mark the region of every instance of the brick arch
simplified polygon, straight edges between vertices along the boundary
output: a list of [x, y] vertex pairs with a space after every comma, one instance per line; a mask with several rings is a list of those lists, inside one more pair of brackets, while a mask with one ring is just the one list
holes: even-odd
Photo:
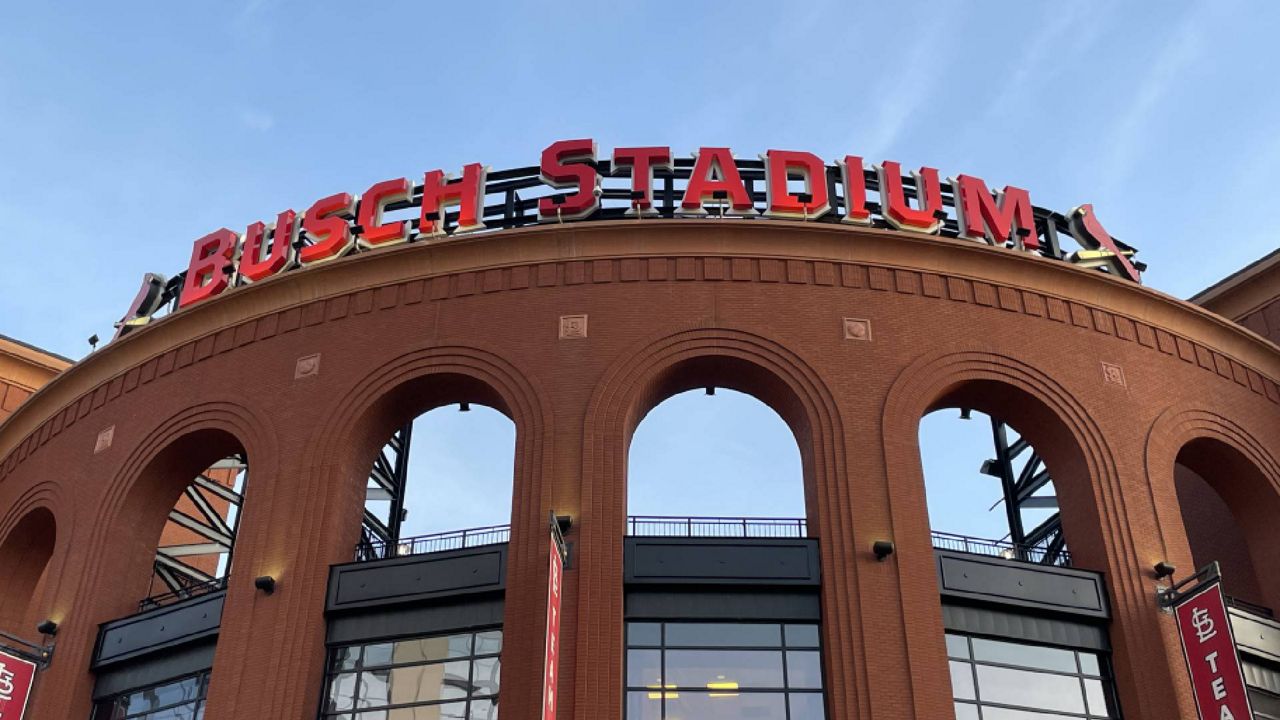
[[[217, 460], [235, 452], [245, 453], [255, 475], [266, 481], [273, 476], [272, 468], [276, 461], [276, 443], [270, 426], [244, 405], [224, 401], [212, 401], [193, 406], [155, 423], [111, 478], [101, 501], [101, 520], [88, 540], [93, 548], [131, 548], [146, 556], [127, 570], [108, 555], [121, 555], [133, 559], [134, 553], [110, 553], [96, 550], [90, 564], [95, 569], [84, 578], [87, 587], [98, 587], [98, 577], [106, 578], [104, 584], [131, 585], [135, 575], [142, 575], [141, 567], [149, 569], [156, 542], [170, 510], [193, 477]], [[253, 520], [253, 487], [247, 487], [240, 525]], [[140, 597], [120, 601], [119, 615]], [[141, 553], [141, 545], [149, 545], [149, 552]]]
[[[296, 660], [269, 664], [262, 678], [244, 677], [244, 667], [227, 668], [230, 682], [211, 687], [210, 707], [229, 715], [252, 713], [267, 717], [285, 716], [291, 708], [314, 705], [321, 692], [325, 636], [312, 620], [323, 609], [328, 566], [349, 561], [358, 536], [365, 481], [375, 455], [396, 427], [431, 408], [463, 401], [482, 403], [508, 415], [517, 426], [506, 602], [507, 623], [503, 651], [530, 657], [541, 653], [542, 629], [527, 621], [545, 602], [545, 529], [550, 500], [548, 481], [553, 422], [538, 382], [495, 352], [475, 347], [445, 346], [413, 350], [375, 367], [340, 392], [313, 424], [318, 430], [287, 469], [300, 488], [295, 496], [305, 498], [300, 514], [308, 519], [305, 527], [278, 527], [260, 541], [255, 556], [288, 554], [294, 580], [271, 600], [287, 604], [288, 611], [271, 616], [272, 626], [256, 630], [274, 632], [279, 639], [272, 653]], [[540, 675], [514, 671], [503, 676], [503, 703], [515, 707], [539, 705]], [[239, 681], [263, 682], [274, 690], [267, 704], [243, 705], [236, 688]], [[237, 642], [251, 645], [254, 624], [246, 622], [234, 627]], [[224, 624], [224, 639], [231, 638]]]
[[626, 511], [626, 468], [631, 434], [648, 411], [674, 393], [710, 384], [750, 394], [778, 412], [794, 433], [801, 450], [810, 533], [822, 538], [823, 599], [826, 637], [841, 639], [827, 645], [827, 702], [832, 717], [852, 716], [858, 704], [867, 702], [859, 690], [867, 685], [865, 668], [850, 657], [862, 640], [852, 602], [857, 593], [856, 568], [842, 556], [852, 545], [853, 528], [836, 508], [849, 505], [849, 489], [845, 480], [845, 433], [836, 400], [817, 371], [799, 355], [765, 336], [728, 328], [692, 327], [640, 342], [605, 372], [593, 391], [583, 423], [583, 456], [580, 516], [583, 520], [576, 565], [580, 578], [577, 627], [578, 648], [590, 647], [593, 657], [612, 657], [612, 665], [576, 675], [573, 688], [574, 718], [591, 720], [589, 707], [622, 707], [622, 548]]
[[[1193, 565], [1215, 559], [1221, 561], [1226, 591], [1249, 601], [1280, 609], [1280, 558], [1274, 551], [1275, 518], [1280, 516], [1280, 463], [1253, 431], [1216, 411], [1185, 404], [1166, 409], [1153, 425], [1147, 437], [1146, 468], [1153, 495], [1172, 503], [1162, 503], [1161, 526], [1170, 557], [1186, 564], [1178, 567], [1191, 571]], [[1226, 519], [1234, 522], [1233, 533], [1216, 544], [1186, 523], [1190, 503], [1200, 504], [1199, 510], [1213, 513], [1215, 506], [1229, 514]], [[1226, 552], [1226, 557], [1205, 557], [1205, 553]]]
[[[510, 418], [516, 426], [516, 469], [514, 474], [513, 525], [518, 524], [516, 508], [539, 504], [537, 494], [542, 459], [546, 453], [546, 433], [552, 421], [539, 388], [516, 367], [493, 352], [471, 347], [447, 346], [420, 350], [398, 357], [371, 371], [336, 402], [320, 425], [324, 430], [315, 437], [307, 453], [317, 468], [332, 467], [355, 473], [362, 480], [372, 465], [376, 453], [398, 427], [427, 411], [449, 404], [469, 402], [490, 406]], [[353, 546], [359, 530], [358, 513], [348, 527]], [[363, 505], [364, 483], [349, 483]], [[546, 519], [539, 515], [536, 522], [540, 528]]]
[[[1064, 528], [1078, 566], [1105, 571], [1116, 618], [1111, 634], [1119, 666], [1128, 669], [1128, 676], [1117, 678], [1122, 705], [1165, 716], [1179, 716], [1183, 678], [1172, 676], [1169, 669], [1124, 660], [1165, 655], [1174, 641], [1171, 625], [1162, 625], [1151, 595], [1147, 549], [1139, 548], [1129, 513], [1142, 512], [1146, 498], [1128, 497], [1110, 442], [1087, 408], [1072, 391], [1048, 373], [1019, 359], [1017, 351], [988, 344], [949, 347], [921, 357], [901, 372], [886, 398], [882, 429], [888, 483], [902, 491], [890, 497], [893, 534], [899, 547], [898, 562], [904, 617], [932, 625], [928, 643], [909, 644], [911, 677], [928, 677], [942, 672], [945, 666], [940, 607], [936, 593], [907, 593], [909, 579], [928, 576], [933, 561], [918, 439], [919, 420], [926, 413], [946, 407], [968, 407], [1006, 420], [1034, 445], [1053, 474], [1063, 516]], [[941, 711], [918, 704], [942, 699], [922, 699], [917, 692], [918, 718]]]
[[72, 512], [72, 506], [60, 484], [51, 480], [44, 480], [31, 486], [10, 503], [0, 502], [6, 509], [0, 520], [0, 578], [4, 578], [4, 593], [0, 593], [0, 629], [22, 636], [31, 636], [34, 622], [60, 614], [51, 599], [65, 579], [47, 571], [48, 567], [56, 567], [71, 544], [72, 526], [66, 519]]
[[38, 501], [30, 502], [29, 497], [21, 505], [10, 508], [0, 528], [0, 578], [4, 578], [4, 591], [0, 595], [0, 629], [20, 637], [30, 637], [33, 633], [33, 612], [40, 612], [36, 607], [37, 595], [57, 545], [58, 535], [55, 505]]
[[[238, 449], [244, 450], [261, 477], [272, 477], [277, 447], [272, 428], [244, 406], [221, 400], [193, 405], [177, 413], [155, 420], [100, 489], [89, 486], [87, 477], [76, 480], [98, 506], [96, 523], [85, 532], [77, 532], [76, 545], [82, 545], [78, 568], [57, 567], [58, 572], [80, 572], [73, 592], [74, 604], [65, 609], [66, 621], [60, 633], [58, 660], [45, 673], [44, 685], [65, 688], [60, 694], [37, 694], [33, 710], [41, 717], [80, 717], [89, 715], [93, 677], [83, 670], [89, 666], [98, 624], [132, 613], [145, 590], [157, 544], [169, 511], [189, 481], [214, 460]], [[242, 530], [260, 518], [253, 505], [256, 492], [247, 488], [245, 510], [239, 524]], [[235, 567], [232, 581], [247, 574], [249, 567]]]

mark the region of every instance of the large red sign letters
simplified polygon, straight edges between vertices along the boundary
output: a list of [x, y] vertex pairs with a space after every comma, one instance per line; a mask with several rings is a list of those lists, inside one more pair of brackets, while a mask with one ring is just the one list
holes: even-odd
[[[657, 217], [655, 171], [664, 171], [666, 214], [681, 217], [719, 216], [772, 218], [807, 221], [834, 216], [842, 223], [872, 225], [873, 215], [890, 228], [938, 235], [948, 223], [948, 207], [955, 217], [951, 232], [960, 238], [1066, 260], [1088, 267], [1103, 267], [1118, 276], [1140, 283], [1141, 264], [1129, 260], [1134, 251], [1117, 243], [1102, 226], [1087, 203], [1070, 211], [1063, 226], [1084, 249], [1068, 254], [1058, 251], [1055, 226], [1063, 217], [1047, 221], [1043, 238], [1037, 234], [1037, 213], [1026, 190], [1008, 185], [993, 193], [982, 179], [964, 173], [944, 181], [937, 168], [923, 167], [909, 173], [915, 189], [907, 188], [901, 164], [888, 160], [868, 168], [860, 155], [844, 155], [830, 167], [811, 152], [770, 149], [755, 163], [740, 164], [729, 147], [701, 147], [693, 155], [692, 165], [681, 165], [682, 188], [671, 185], [676, 166], [670, 146], [617, 147], [602, 161], [594, 139], [555, 141], [542, 152], [535, 179], [562, 192], [536, 199], [536, 221], [554, 224], [603, 216], [602, 208], [619, 217]], [[283, 209], [272, 223], [253, 221], [241, 234], [223, 227], [195, 241], [181, 288], [166, 289], [165, 302], [177, 297], [177, 308], [185, 308], [286, 271], [325, 263], [359, 251], [418, 241], [427, 243], [486, 229], [486, 193], [508, 191], [487, 186], [488, 167], [472, 162], [456, 178], [439, 169], [425, 172], [420, 190], [403, 176], [374, 183], [361, 195], [340, 192], [316, 201], [303, 213]], [[121, 333], [145, 323], [155, 311], [142, 298], [121, 322]], [[603, 179], [631, 176], [626, 210], [616, 206], [625, 189], [603, 190]], [[418, 205], [419, 218], [383, 218], [387, 210], [401, 211]], [[755, 184], [763, 179], [765, 194], [762, 208]], [[498, 183], [513, 187], [509, 170]], [[869, 202], [868, 191], [877, 193], [876, 202]], [[747, 166], [754, 175], [744, 183]], [[615, 205], [601, 205], [605, 197]]]

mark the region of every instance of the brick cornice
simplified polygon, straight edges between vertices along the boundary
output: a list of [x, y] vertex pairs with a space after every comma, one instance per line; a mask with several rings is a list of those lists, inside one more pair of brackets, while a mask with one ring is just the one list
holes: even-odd
[[166, 317], [84, 359], [33, 395], [0, 428], [0, 478], [65, 427], [141, 385], [224, 352], [297, 329], [408, 304], [537, 287], [674, 281], [749, 282], [838, 287], [910, 295], [1034, 317], [1113, 337], [1182, 360], [1280, 404], [1280, 353], [1275, 345], [1222, 318], [1174, 297], [1072, 265], [977, 243], [906, 233], [819, 224], [693, 220], [653, 222], [629, 221], [573, 226], [543, 226], [369, 253], [240, 288], [216, 300]]

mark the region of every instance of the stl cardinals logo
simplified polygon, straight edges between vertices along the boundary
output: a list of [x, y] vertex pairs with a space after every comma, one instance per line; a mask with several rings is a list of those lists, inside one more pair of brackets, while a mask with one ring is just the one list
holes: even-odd
[[1072, 234], [1077, 240], [1088, 249], [1073, 253], [1068, 260], [1086, 267], [1108, 267], [1111, 271], [1137, 283], [1141, 283], [1139, 270], [1128, 258], [1135, 253], [1131, 250], [1121, 250], [1114, 240], [1097, 219], [1091, 204], [1085, 204], [1073, 209], [1069, 214], [1069, 221]]

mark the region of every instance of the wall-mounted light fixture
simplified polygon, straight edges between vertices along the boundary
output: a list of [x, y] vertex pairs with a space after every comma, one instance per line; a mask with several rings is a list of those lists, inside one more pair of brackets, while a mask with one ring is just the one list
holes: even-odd
[[969, 408], [962, 408], [960, 411], [960, 419], [965, 420], [971, 420], [971, 416], [972, 410]]
[[267, 595], [273, 594], [276, 588], [276, 580], [273, 576], [263, 575], [254, 579], [254, 587]]
[[895, 552], [895, 546], [893, 542], [888, 540], [877, 540], [873, 542], [872, 550], [877, 560], [882, 561]]
[[459, 412], [470, 412], [470, 402], [459, 402]]
[[1166, 561], [1161, 561], [1156, 563], [1153, 569], [1155, 574], [1156, 579], [1161, 579], [1167, 577], [1172, 578], [1176, 571], [1176, 567]]
[[555, 518], [559, 529], [562, 535], [568, 533], [572, 526], [573, 522], [572, 516], [568, 515], [556, 515]]
[[705, 394], [708, 396], [714, 396], [716, 390], [714, 386], [707, 386], [705, 389]]
[[36, 626], [36, 630], [42, 635], [51, 637], [56, 636], [58, 628], [58, 624], [51, 619], [45, 619]]

